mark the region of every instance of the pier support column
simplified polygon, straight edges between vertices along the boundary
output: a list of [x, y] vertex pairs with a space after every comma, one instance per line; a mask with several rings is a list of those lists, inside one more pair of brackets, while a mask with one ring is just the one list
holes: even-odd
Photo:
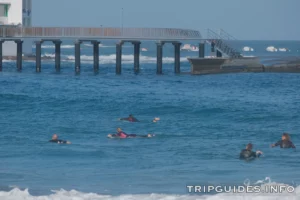
[[4, 41], [0, 40], [0, 73], [2, 71], [3, 63], [3, 45]]
[[98, 73], [99, 71], [99, 46], [100, 42], [98, 41], [93, 41], [91, 42], [93, 46], [93, 53], [94, 69], [94, 73]]
[[218, 50], [216, 52], [216, 56], [218, 57], [222, 57], [222, 53]]
[[80, 61], [81, 63], [80, 59], [80, 55], [81, 53], [80, 51], [81, 41], [77, 40], [75, 42], [75, 73], [78, 74], [80, 73]]
[[123, 43], [121, 40], [120, 42], [116, 44], [116, 74], [119, 74], [117, 75], [121, 74], [121, 70], [122, 58], [122, 47]]
[[215, 42], [213, 40], [211, 43], [211, 52], [214, 53], [215, 51]]
[[58, 40], [59, 41], [53, 41], [53, 42], [55, 45], [55, 66], [56, 72], [60, 72], [61, 58], [61, 47], [62, 41]]
[[37, 41], [35, 42], [36, 46], [36, 71], [37, 73], [41, 72], [41, 47], [43, 42], [41, 41]]
[[140, 66], [140, 46], [141, 42], [132, 42], [132, 43], [134, 46], [134, 71], [135, 73], [139, 73], [140, 69], [139, 64]]
[[17, 45], [17, 70], [20, 71], [22, 70], [22, 47], [23, 41], [19, 40], [16, 40], [15, 42]]
[[205, 44], [206, 43], [202, 42], [200, 43], [199, 44], [199, 58], [204, 58], [205, 56]]
[[162, 42], [158, 42], [156, 43], [157, 47], [157, 74], [162, 74], [162, 67], [163, 61], [162, 63], [163, 53], [163, 47], [164, 43]]
[[173, 43], [175, 52], [174, 59], [175, 57], [174, 62], [174, 72], [177, 74], [181, 73], [180, 72], [180, 49], [181, 43], [179, 42], [175, 42]]

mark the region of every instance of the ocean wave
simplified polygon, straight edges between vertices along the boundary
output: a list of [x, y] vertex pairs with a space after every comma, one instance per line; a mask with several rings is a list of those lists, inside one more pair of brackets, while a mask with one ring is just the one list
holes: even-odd
[[[99, 60], [100, 64], [115, 64], [116, 62], [116, 54], [113, 54], [109, 55], [103, 55], [99, 56]], [[140, 63], [143, 63], [152, 64], [157, 62], [157, 58], [156, 57], [142, 56], [141, 54], [140, 59]], [[122, 55], [122, 63], [125, 64], [130, 64], [134, 63], [134, 55]], [[93, 56], [83, 55], [81, 55], [81, 62], [92, 62], [93, 60]], [[71, 55], [61, 55], [62, 60], [73, 61], [75, 60], [75, 56]], [[163, 57], [163, 62], [166, 63], [173, 63], [174, 61], [174, 57]], [[46, 53], [42, 55], [45, 56], [52, 58], [55, 58], [55, 54], [51, 54]], [[180, 58], [181, 62], [188, 62], [187, 57], [182, 57]]]
[[[15, 199], [22, 200], [52, 200], [57, 199], [72, 200], [76, 199], [77, 200], [132, 200], [257, 200], [294, 200], [298, 200], [300, 196], [300, 186], [295, 188], [294, 192], [290, 193], [286, 191], [275, 193], [235, 193], [231, 192], [227, 193], [221, 193], [213, 195], [199, 194], [184, 195], [168, 194], [154, 194], [156, 193], [148, 194], [129, 194], [116, 196], [96, 194], [97, 193], [86, 193], [80, 192], [75, 190], [67, 191], [63, 189], [57, 191], [53, 190], [53, 194], [49, 195], [41, 196], [35, 196], [31, 195], [28, 189], [23, 190], [16, 188], [9, 191], [0, 191], [0, 196], [1, 200], [11, 200]], [[270, 183], [261, 185], [261, 189], [272, 185], [273, 187], [288, 186], [284, 184], [274, 183]]]

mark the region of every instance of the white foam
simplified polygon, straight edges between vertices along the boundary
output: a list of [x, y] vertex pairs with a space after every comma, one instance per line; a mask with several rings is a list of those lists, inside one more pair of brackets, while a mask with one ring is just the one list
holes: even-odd
[[276, 52], [279, 50], [273, 46], [270, 46], [266, 48], [266, 51], [271, 52]]
[[246, 52], [251, 51], [253, 52], [255, 50], [253, 48], [246, 46], [245, 47], [244, 46], [242, 50]]
[[[15, 188], [8, 192], [0, 191], [0, 199], [3, 200], [76, 200], [138, 200], [299, 200], [300, 196], [300, 187], [297, 187], [294, 193], [289, 193], [285, 192], [281, 193], [222, 193], [214, 195], [183, 195], [161, 194], [140, 194], [130, 195], [132, 194], [116, 196], [104, 195], [93, 193], [83, 193], [75, 190], [67, 191], [62, 189], [58, 191], [53, 191], [52, 190], [53, 194], [45, 196], [33, 196], [29, 193], [28, 189], [22, 190]], [[277, 183], [269, 183], [271, 184], [282, 185]], [[265, 183], [262, 187], [267, 185]]]
[[[113, 54], [109, 55], [103, 55], [99, 56], [99, 60], [100, 64], [115, 64], [116, 62], [116, 54]], [[141, 54], [140, 59], [140, 63], [152, 64], [157, 62], [157, 58], [156, 57], [142, 56]], [[134, 62], [134, 55], [122, 55], [122, 63], [127, 64], [135, 63]], [[81, 55], [81, 62], [92, 62], [93, 60], [93, 56]], [[73, 61], [75, 60], [75, 56], [71, 55], [61, 55], [62, 59], [64, 60]], [[174, 61], [174, 57], [163, 57], [163, 62], [166, 63], [173, 63]], [[52, 58], [55, 58], [55, 54], [51, 54], [46, 53], [42, 55], [45, 56]], [[181, 62], [188, 62], [187, 57], [182, 57], [180, 58]]]

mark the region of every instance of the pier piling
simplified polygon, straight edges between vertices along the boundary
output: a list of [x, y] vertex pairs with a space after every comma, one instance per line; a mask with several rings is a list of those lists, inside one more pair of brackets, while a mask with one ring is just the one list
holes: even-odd
[[91, 42], [93, 46], [93, 53], [94, 69], [94, 73], [98, 73], [99, 71], [99, 46], [100, 42], [98, 41], [91, 41]]
[[119, 74], [117, 75], [121, 74], [121, 70], [122, 58], [122, 47], [123, 43], [121, 40], [120, 42], [116, 44], [116, 74]]
[[41, 72], [41, 51], [42, 41], [37, 41], [35, 42], [36, 46], [36, 71], [37, 73]]
[[60, 72], [61, 58], [61, 47], [62, 41], [58, 40], [57, 41], [53, 41], [53, 42], [55, 46], [55, 66], [56, 72]]
[[141, 42], [132, 42], [132, 43], [134, 46], [134, 71], [136, 74], [139, 73], [140, 69], [140, 65], [139, 67], [140, 63], [139, 64], [140, 60], [140, 46]]
[[163, 52], [163, 47], [164, 43], [162, 42], [158, 42], [156, 43], [157, 47], [157, 74], [162, 74], [162, 66], [163, 62], [162, 64]]
[[22, 70], [22, 47], [23, 41], [21, 40], [15, 40], [15, 42], [17, 45], [17, 70], [20, 71]]
[[216, 52], [216, 56], [218, 57], [222, 57], [222, 53], [218, 50]]
[[175, 42], [173, 43], [175, 52], [174, 59], [174, 70], [176, 74], [179, 74], [180, 72], [180, 49], [181, 43], [179, 42]]
[[200, 58], [204, 58], [205, 56], [205, 44], [206, 43], [203, 42], [199, 43], [199, 56]]
[[0, 73], [2, 71], [3, 63], [3, 42], [5, 41], [0, 40]]
[[77, 40], [76, 42], [75, 40], [75, 73], [78, 74], [80, 73], [80, 61], [81, 63], [80, 58], [80, 51], [81, 41]]

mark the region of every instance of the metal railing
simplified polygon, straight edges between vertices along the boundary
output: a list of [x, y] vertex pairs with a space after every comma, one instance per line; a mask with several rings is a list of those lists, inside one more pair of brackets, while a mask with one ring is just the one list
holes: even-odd
[[186, 29], [159, 28], [111, 28], [107, 27], [103, 28], [96, 28], [68, 27], [0, 27], [0, 38], [59, 38], [86, 38], [109, 39], [143, 39], [148, 40], [155, 39], [174, 40], [178, 39], [185, 40], [198, 40], [202, 38], [202, 37], [199, 31]]
[[207, 37], [208, 39], [206, 40], [210, 43], [214, 43], [217, 48], [224, 53], [229, 56], [233, 58], [238, 58], [242, 57], [241, 53], [232, 47], [228, 43], [228, 41], [232, 40], [236, 40], [235, 38], [223, 30], [221, 29], [219, 34], [209, 29], [208, 28]]

